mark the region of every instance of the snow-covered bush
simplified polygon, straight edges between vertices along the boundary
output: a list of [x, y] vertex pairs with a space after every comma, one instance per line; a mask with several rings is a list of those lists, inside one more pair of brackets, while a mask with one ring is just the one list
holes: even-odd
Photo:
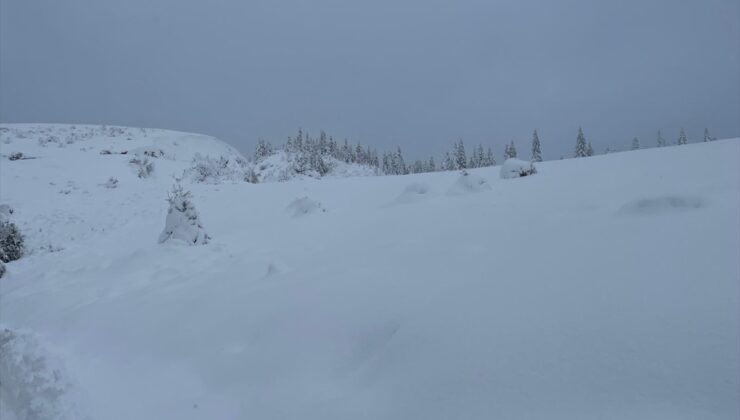
[[24, 154], [21, 152], [13, 152], [15, 153], [11, 153], [8, 157], [8, 159], [12, 161], [24, 159]]
[[475, 192], [491, 190], [492, 189], [485, 179], [475, 174], [469, 173], [463, 169], [460, 176], [449, 191], [449, 194], [454, 195], [460, 195]]
[[0, 261], [5, 262], [5, 263], [19, 259], [23, 255], [24, 249], [24, 238], [23, 236], [15, 224], [7, 220], [0, 220]]
[[251, 177], [246, 168], [247, 163], [240, 159], [231, 159], [221, 156], [214, 158], [197, 154], [192, 158], [192, 166], [186, 171], [193, 182], [204, 183], [219, 183], [225, 181], [243, 181], [252, 182], [253, 177]]
[[322, 212], [326, 211], [322, 206], [320, 202], [316, 201], [304, 196], [295, 200], [289, 204], [288, 209], [291, 212], [293, 217], [298, 217], [313, 213]]
[[11, 419], [50, 419], [67, 420], [85, 418], [79, 411], [69, 394], [72, 388], [71, 383], [65, 379], [67, 375], [60, 361], [41, 346], [36, 336], [26, 331], [16, 331], [5, 328], [0, 330], [0, 370], [2, 377], [0, 384], [0, 402], [3, 406], [1, 411], [8, 414]]
[[199, 215], [191, 201], [192, 196], [189, 191], [185, 191], [178, 182], [168, 196], [167, 200], [169, 204], [165, 227], [159, 238], [159, 243], [163, 243], [171, 239], [181, 240], [191, 245], [200, 245], [207, 244], [211, 238], [206, 232], [199, 218]]
[[110, 177], [103, 185], [105, 188], [112, 189], [116, 188], [118, 186], [118, 182], [119, 182], [116, 178], [112, 177]]
[[533, 163], [512, 158], [505, 161], [500, 171], [500, 177], [503, 179], [508, 179], [522, 177], [532, 175], [537, 173], [536, 168]]
[[154, 163], [147, 158], [142, 159], [138, 157], [135, 157], [129, 160], [129, 162], [135, 169], [138, 177], [144, 179], [150, 177], [154, 171]]

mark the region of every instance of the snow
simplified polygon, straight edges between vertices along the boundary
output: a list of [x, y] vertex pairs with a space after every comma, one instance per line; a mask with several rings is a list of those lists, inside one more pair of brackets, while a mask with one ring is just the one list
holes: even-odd
[[508, 179], [522, 177], [538, 173], [533, 163], [525, 161], [520, 160], [515, 158], [510, 158], [505, 161], [502, 166], [500, 172], [500, 177], [503, 179]]
[[[299, 418], [306, 419], [488, 419], [492, 418], [613, 419], [738, 418], [740, 270], [740, 172], [738, 139], [539, 163], [538, 175], [511, 182], [499, 178], [498, 168], [401, 176], [298, 180], [271, 184], [183, 182], [213, 238], [206, 246], [174, 246], [156, 243], [167, 213], [166, 194], [197, 153], [217, 158], [233, 150], [215, 139], [162, 131], [142, 137], [106, 139], [86, 138], [61, 147], [38, 129], [22, 139], [0, 131], [0, 153], [21, 152], [39, 159], [0, 161], [0, 202], [14, 208], [13, 219], [27, 236], [31, 255], [10, 263], [0, 283], [0, 323], [14, 334], [34, 338], [12, 352], [40, 361], [48, 386], [63, 382], [64, 393], [41, 400], [62, 415], [72, 402], [78, 418], [107, 419]], [[154, 158], [156, 169], [150, 179], [139, 179], [128, 165], [129, 155], [99, 155], [99, 149], [126, 150], [130, 145], [161, 148], [169, 158]], [[294, 219], [284, 208], [298, 197], [308, 197], [331, 211]], [[18, 417], [18, 403], [3, 394], [1, 418]], [[3, 392], [25, 390], [24, 374], [2, 382]], [[400, 193], [421, 198], [390, 206]], [[102, 186], [111, 176], [119, 180], [116, 189]]]

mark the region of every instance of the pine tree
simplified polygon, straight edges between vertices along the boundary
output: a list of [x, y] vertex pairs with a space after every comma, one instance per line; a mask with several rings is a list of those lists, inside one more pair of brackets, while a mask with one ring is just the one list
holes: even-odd
[[579, 127], [576, 146], [575, 149], [574, 157], [587, 157], [587, 145], [586, 140], [581, 127]]
[[609, 146], [607, 145], [605, 149], [604, 154], [608, 154], [611, 153], [611, 150]]
[[664, 147], [666, 146], [666, 142], [664, 138], [662, 137], [661, 130], [658, 130], [657, 133], [657, 147]]
[[449, 152], [445, 152], [445, 157], [443, 161], [443, 165], [442, 170], [450, 171], [455, 169], [455, 164]]
[[587, 144], [586, 155], [589, 156], [589, 157], [594, 155], [594, 148], [593, 150], [590, 140]]
[[533, 133], [531, 152], [531, 162], [542, 162], [541, 146], [537, 131], [535, 129]]
[[704, 142], [707, 142], [715, 140], [716, 139], [710, 136], [708, 128], [705, 128], [704, 133]]
[[677, 143], [679, 145], [684, 145], [688, 143], [688, 140], [686, 136], [683, 128], [681, 128], [679, 137]]
[[496, 164], [495, 156], [494, 155], [491, 148], [489, 147], [487, 151], [486, 159], [487, 165], [488, 166], [495, 166]]
[[505, 160], [512, 158], [516, 158], [517, 157], [517, 153], [513, 140], [506, 146], [505, 150], [504, 157]]
[[640, 145], [639, 140], [637, 137], [634, 137], [632, 141], [631, 148], [631, 150], [638, 150], [640, 149]]
[[436, 170], [436, 164], [433, 156], [430, 156], [430, 158], [428, 164], [428, 171], [431, 172], [435, 172]]
[[189, 191], [184, 191], [182, 187], [178, 182], [168, 194], [167, 200], [169, 204], [165, 227], [159, 238], [159, 243], [165, 242], [171, 239], [176, 239], [181, 240], [191, 245], [198, 245], [207, 244], [211, 238], [205, 231], [201, 222], [197, 211], [191, 201], [192, 196]]
[[465, 150], [464, 145], [462, 139], [460, 139], [456, 146], [455, 155], [455, 169], [466, 169], [467, 165], [467, 159]]
[[396, 166], [397, 168], [396, 173], [401, 175], [405, 175], [408, 174], [408, 170], [405, 163], [404, 159], [403, 159], [401, 150], [400, 145], [397, 150], [396, 157]]

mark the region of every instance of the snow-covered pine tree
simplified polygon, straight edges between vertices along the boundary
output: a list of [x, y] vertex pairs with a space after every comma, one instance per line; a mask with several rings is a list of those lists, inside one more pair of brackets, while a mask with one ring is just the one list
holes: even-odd
[[662, 137], [661, 130], [658, 130], [657, 133], [657, 140], [656, 138], [657, 143], [657, 147], [664, 147], [666, 146], [666, 142], [664, 138]]
[[574, 157], [587, 157], [587, 145], [586, 140], [581, 127], [579, 127], [576, 146], [575, 148]]
[[715, 140], [716, 139], [710, 136], [708, 128], [705, 128], [704, 133], [704, 142], [707, 142]]
[[604, 151], [604, 154], [607, 154], [611, 153], [611, 150], [609, 146], [607, 145]]
[[397, 174], [404, 175], [408, 174], [408, 169], [403, 158], [400, 146], [397, 149], [396, 156]]
[[531, 162], [542, 162], [542, 157], [541, 146], [537, 131], [538, 130], [534, 130], [532, 139], [531, 152]]
[[634, 137], [632, 141], [631, 148], [631, 150], [638, 150], [640, 149], [640, 145], [639, 140], [637, 137]]
[[178, 181], [173, 187], [173, 189], [168, 195], [167, 200], [169, 204], [165, 227], [159, 238], [159, 243], [163, 243], [171, 239], [181, 240], [191, 245], [200, 245], [207, 244], [211, 237], [206, 233], [200, 220], [199, 215], [191, 200], [192, 196], [189, 191], [185, 191]]
[[467, 166], [467, 159], [463, 141], [461, 138], [456, 145], [455, 152], [455, 169], [465, 169]]
[[495, 156], [494, 155], [491, 148], [489, 147], [487, 151], [486, 158], [487, 167], [488, 166], [495, 166], [496, 164]]
[[688, 143], [688, 140], [686, 136], [683, 128], [681, 128], [679, 137], [677, 141], [677, 144], [680, 145], [684, 145]]
[[594, 150], [590, 142], [590, 141], [587, 143], [586, 154], [589, 157], [594, 155]]
[[508, 148], [509, 155], [507, 159], [510, 158], [516, 158], [517, 156], [517, 151], [514, 144], [513, 140], [512, 139]]
[[455, 169], [455, 165], [453, 160], [449, 152], [445, 152], [445, 156], [443, 161], [442, 164], [442, 170], [450, 171]]
[[430, 158], [428, 162], [428, 171], [431, 172], [435, 172], [436, 170], [436, 164], [433, 156], [430, 156]]
[[480, 163], [478, 159], [477, 152], [475, 148], [472, 149], [470, 157], [468, 161], [468, 168], [476, 168], [480, 166]]

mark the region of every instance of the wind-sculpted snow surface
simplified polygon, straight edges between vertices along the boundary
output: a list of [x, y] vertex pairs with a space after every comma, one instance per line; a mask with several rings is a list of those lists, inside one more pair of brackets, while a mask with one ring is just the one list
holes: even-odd
[[[643, 419], [738, 419], [740, 298], [740, 186], [739, 141], [730, 140], [538, 163], [538, 174], [516, 182], [499, 178], [499, 167], [404, 176], [296, 180], [282, 183], [225, 182], [218, 184], [182, 180], [213, 238], [207, 246], [165, 246], [155, 243], [168, 213], [167, 191], [193, 160], [155, 158], [154, 176], [142, 181], [128, 166], [129, 155], [100, 155], [93, 139], [60, 147], [53, 141], [12, 139], [11, 148], [38, 159], [0, 161], [1, 202], [14, 208], [13, 219], [27, 238], [30, 254], [7, 264], [8, 273], [0, 281], [0, 318], [11, 331], [31, 330], [43, 338], [42, 348], [62, 358], [66, 369], [47, 363], [63, 382], [75, 384], [63, 393], [95, 420], [202, 419]], [[12, 390], [27, 390], [32, 371], [13, 363]], [[299, 208], [330, 210], [294, 218], [286, 207], [298, 197], [309, 197]], [[111, 176], [119, 181], [114, 189], [99, 185]], [[120, 153], [125, 137], [105, 147]], [[213, 157], [203, 142], [198, 151]], [[404, 205], [390, 205], [402, 194]], [[184, 155], [175, 147], [164, 154]]]

